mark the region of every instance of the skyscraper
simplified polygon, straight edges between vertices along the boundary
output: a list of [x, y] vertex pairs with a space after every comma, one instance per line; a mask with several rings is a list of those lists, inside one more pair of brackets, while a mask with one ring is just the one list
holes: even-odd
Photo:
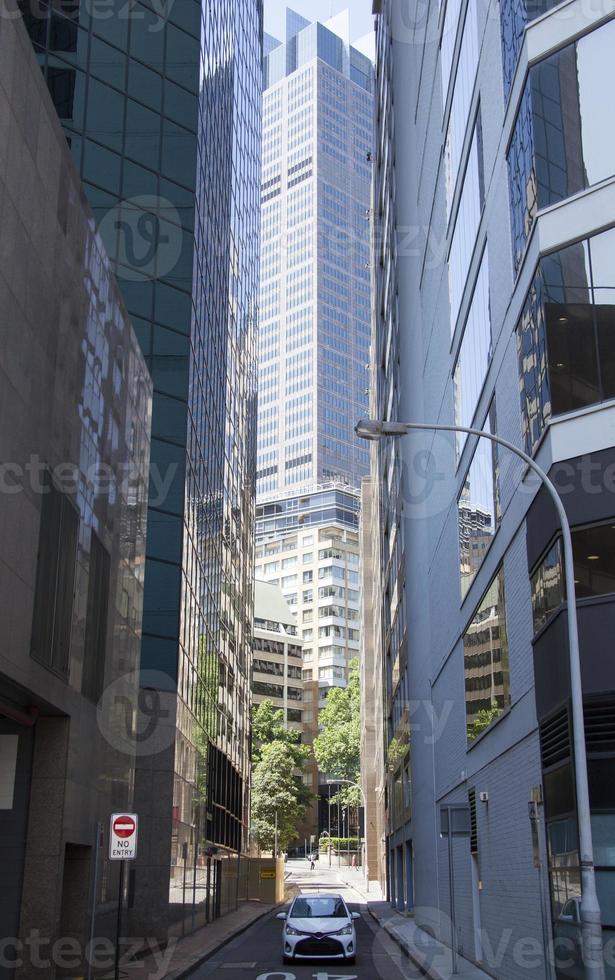
[[259, 343], [259, 402], [257, 492], [260, 499], [270, 494], [336, 480], [357, 488], [368, 467], [367, 452], [354, 436], [353, 425], [365, 407], [370, 326], [369, 215], [372, 140], [373, 68], [369, 58], [349, 43], [348, 13], [325, 24], [311, 23], [288, 9], [285, 44], [269, 40], [264, 65], [262, 210], [262, 250]]
[[[365, 411], [370, 330], [369, 215], [373, 121], [373, 67], [369, 56], [350, 43], [348, 12], [324, 24], [313, 23], [288, 9], [284, 44], [267, 37], [265, 49], [263, 106], [262, 253], [260, 297], [257, 486], [257, 575], [278, 583], [296, 615], [303, 644], [303, 738], [309, 744], [318, 733], [318, 714], [331, 687], [345, 685], [348, 659], [359, 655], [359, 576], [358, 525], [360, 480], [368, 468], [368, 454], [353, 432], [356, 420]], [[314, 762], [307, 764], [303, 779], [316, 795], [320, 788]], [[314, 807], [308, 833], [328, 825], [328, 815]]]
[[[556, 484], [572, 526], [594, 861], [605, 948], [612, 938], [614, 917], [615, 784], [607, 775], [615, 758], [615, 675], [609, 640], [615, 619], [615, 508], [608, 474], [615, 458], [613, 431], [613, 360], [615, 213], [615, 143], [603, 120], [612, 115], [614, 15], [546, 1], [530, 5], [508, 0], [491, 9], [473, 0], [430, 6], [420, 26], [397, 0], [374, 0], [378, 23], [378, 147], [374, 203], [376, 276], [373, 410], [379, 419], [457, 425], [499, 435], [534, 457]], [[372, 483], [380, 493], [383, 673], [388, 764], [384, 770], [389, 898], [399, 910], [414, 911], [416, 923], [498, 976], [571, 978], [582, 972], [579, 912], [581, 881], [568, 650], [560, 523], [546, 493], [515, 456], [483, 439], [414, 434], [406, 440], [382, 440], [374, 456]], [[517, 936], [539, 950], [531, 968], [515, 954]], [[408, 249], [395, 231], [402, 228], [425, 229]], [[458, 834], [447, 836], [448, 807], [454, 808]]]
[[141, 842], [132, 881], [134, 930], [166, 939], [168, 928], [193, 928], [235, 903], [227, 858], [238, 852], [246, 835], [251, 640], [254, 477], [256, 442], [256, 324], [258, 297], [262, 0], [190, 0], [159, 6], [113, 0], [109, 5], [78, 3], [55, 5], [23, 3], [24, 16], [79, 171], [106, 244], [154, 382], [151, 483], [141, 663], [141, 720], [159, 731], [154, 741], [141, 735], [135, 799], [141, 818]]

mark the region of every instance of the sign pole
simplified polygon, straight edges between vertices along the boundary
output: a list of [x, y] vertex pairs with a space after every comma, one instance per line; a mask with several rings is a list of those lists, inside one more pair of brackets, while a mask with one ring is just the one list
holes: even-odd
[[125, 861], [123, 859], [120, 863], [119, 885], [117, 915], [116, 936], [115, 963], [114, 976], [115, 980], [119, 980], [120, 946], [121, 925], [123, 900], [124, 874]]

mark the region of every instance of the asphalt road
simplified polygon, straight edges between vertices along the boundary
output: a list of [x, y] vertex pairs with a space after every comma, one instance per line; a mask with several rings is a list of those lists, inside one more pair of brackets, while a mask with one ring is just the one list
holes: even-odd
[[313, 961], [309, 963], [283, 965], [281, 936], [282, 923], [272, 914], [260, 920], [220, 950], [191, 974], [191, 980], [300, 980], [410, 980], [421, 976], [386, 933], [371, 918], [361, 895], [339, 881], [334, 871], [324, 867], [311, 872], [306, 865], [293, 862], [289, 866], [292, 870], [290, 881], [303, 893], [334, 891], [343, 894], [351, 910], [360, 912], [362, 917], [355, 922], [357, 937], [357, 956], [355, 965], [346, 965], [338, 961]]

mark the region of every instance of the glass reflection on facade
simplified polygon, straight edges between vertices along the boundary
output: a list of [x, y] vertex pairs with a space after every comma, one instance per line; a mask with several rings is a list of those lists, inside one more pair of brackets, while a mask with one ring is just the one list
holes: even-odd
[[612, 107], [608, 101], [615, 84], [615, 70], [612, 53], [615, 48], [615, 19], [557, 52], [530, 68], [508, 156], [512, 229], [515, 269], [518, 268], [537, 211], [562, 200], [613, 175], [615, 171], [615, 139], [612, 127], [603, 123], [612, 116]]
[[523, 38], [524, 27], [531, 21], [556, 5], [559, 0], [502, 0], [500, 7], [504, 90], [506, 99], [509, 94]]
[[571, 411], [615, 397], [615, 345], [613, 340], [615, 320], [615, 228], [544, 257], [540, 262], [532, 283], [517, 330], [522, 414], [526, 448], [532, 452], [551, 416]]
[[484, 188], [482, 164], [482, 144], [480, 112], [477, 117], [458, 207], [448, 260], [451, 337], [454, 333], [466, 282], [476, 242], [484, 199]]
[[[572, 530], [576, 594], [578, 599], [615, 593], [615, 525], [611, 522]], [[550, 549], [531, 577], [534, 632], [538, 632], [565, 601], [565, 583], [560, 540], [558, 540]]]
[[508, 649], [503, 569], [500, 569], [491, 583], [463, 636], [467, 737], [470, 742], [477, 738], [510, 704]]
[[[188, 0], [163, 6], [117, 0], [101, 5], [78, 2], [53, 5], [23, 2], [26, 22], [119, 282], [154, 383], [150, 492], [141, 667], [146, 679], [154, 671], [158, 686], [176, 693], [174, 745], [157, 763], [142, 752], [135, 790], [143, 812], [140, 857], [136, 867], [134, 915], [164, 931], [170, 922], [192, 928], [234, 906], [237, 879], [219, 859], [239, 850], [246, 837], [254, 484], [256, 445], [256, 339], [258, 296], [262, 0]], [[159, 790], [151, 794], [152, 768], [158, 770]]]
[[[488, 249], [486, 245], [484, 252], [464, 330], [454, 374], [455, 424], [464, 427], [471, 427], [486, 375], [492, 353], [492, 341], [489, 284]], [[466, 440], [466, 435], [460, 432], [457, 436], [457, 448], [460, 455]]]
[[[465, 596], [484, 558], [499, 525], [501, 515], [499, 502], [498, 446], [485, 439], [479, 439], [464, 482], [463, 490], [458, 500], [458, 514], [461, 590], [462, 599]], [[496, 430], [496, 412], [495, 400], [492, 404], [484, 431], [494, 434]]]

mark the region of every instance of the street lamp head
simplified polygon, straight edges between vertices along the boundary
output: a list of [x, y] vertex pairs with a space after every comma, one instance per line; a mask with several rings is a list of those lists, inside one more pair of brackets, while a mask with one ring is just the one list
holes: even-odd
[[399, 436], [407, 434], [408, 430], [408, 426], [404, 423], [389, 421], [367, 419], [365, 420], [360, 420], [355, 427], [355, 431], [358, 437], [371, 441], [377, 441], [385, 436]]

